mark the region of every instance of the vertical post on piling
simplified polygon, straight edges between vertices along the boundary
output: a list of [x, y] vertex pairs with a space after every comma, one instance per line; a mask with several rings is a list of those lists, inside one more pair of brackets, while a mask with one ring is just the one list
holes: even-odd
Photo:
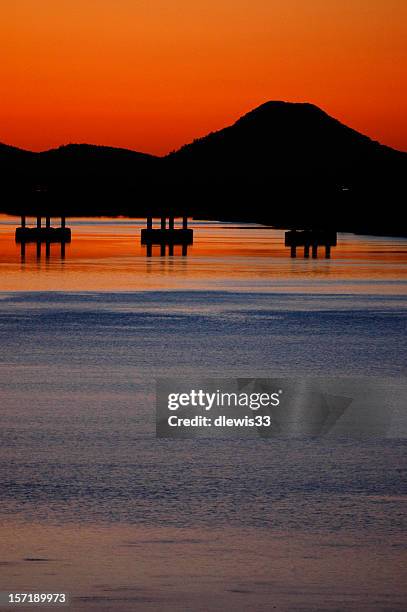
[[21, 227], [24, 228], [26, 227], [26, 217], [27, 216], [23, 215], [21, 217]]
[[60, 252], [61, 259], [65, 259], [65, 242], [63, 241], [61, 241], [61, 245]]
[[48, 240], [46, 243], [46, 259], [48, 259], [50, 258], [51, 248], [51, 244]]
[[313, 244], [312, 247], [312, 256], [313, 258], [317, 258], [318, 246], [317, 244]]
[[185, 242], [183, 245], [182, 243], [182, 256], [187, 256], [188, 246]]
[[37, 229], [41, 229], [41, 216], [37, 216]]
[[182, 229], [188, 229], [188, 218], [185, 214], [182, 219]]
[[171, 243], [170, 242], [168, 252], [169, 256], [173, 256], [174, 254], [174, 245]]
[[330, 258], [331, 252], [331, 247], [330, 245], [326, 245], [325, 248], [325, 256], [326, 258]]
[[161, 219], [161, 230], [165, 230], [166, 228], [166, 216], [162, 216]]
[[21, 241], [20, 247], [21, 261], [24, 262], [25, 260], [26, 248], [26, 244], [23, 239], [23, 241]]
[[51, 225], [51, 219], [48, 215], [46, 218], [46, 228], [49, 229], [50, 229]]
[[169, 218], [169, 228], [170, 230], [174, 230], [174, 218], [175, 217], [171, 216]]
[[310, 247], [307, 243], [304, 247], [304, 256], [305, 258], [309, 258], [309, 253]]
[[40, 260], [41, 256], [41, 242], [39, 241], [37, 241], [36, 248], [36, 254], [37, 260]]
[[291, 248], [291, 257], [294, 258], [296, 257], [296, 245], [292, 245]]
[[148, 230], [152, 230], [153, 226], [153, 221], [152, 216], [148, 216], [147, 219], [147, 228]]
[[149, 242], [147, 245], [147, 257], [152, 257], [152, 244]]
[[162, 245], [161, 243], [160, 250], [160, 255], [161, 257], [165, 256], [166, 252], [166, 246], [164, 242]]
[[64, 229], [65, 229], [66, 225], [66, 218], [65, 216], [61, 216], [61, 228]]

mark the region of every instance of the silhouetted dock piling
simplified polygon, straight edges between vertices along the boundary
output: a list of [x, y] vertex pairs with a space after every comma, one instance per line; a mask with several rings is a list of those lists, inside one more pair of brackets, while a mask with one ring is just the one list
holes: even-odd
[[[147, 257], [153, 257], [153, 247], [156, 247], [158, 252], [161, 257], [165, 257], [167, 254], [171, 257], [181, 255], [184, 257], [188, 255], [188, 249], [189, 245], [186, 243], [182, 243], [181, 245], [177, 245], [173, 243], [166, 244], [162, 243], [158, 245], [150, 243], [146, 243], [146, 253]], [[177, 247], [177, 250], [174, 248]]]
[[45, 256], [46, 260], [51, 260], [51, 244], [60, 244], [59, 257], [61, 260], [65, 259], [66, 251], [66, 247], [67, 241], [52, 241], [54, 242], [46, 241], [39, 241], [35, 242], [30, 240], [28, 241], [21, 240], [23, 241], [19, 241], [20, 247], [20, 256], [21, 262], [26, 262], [26, 255], [28, 244], [35, 244], [36, 259], [39, 261], [42, 259], [43, 244], [45, 244]]
[[51, 226], [51, 216], [45, 216], [45, 227], [42, 223], [42, 216], [37, 216], [35, 226], [27, 226], [26, 219], [26, 215], [21, 215], [21, 226], [16, 228], [15, 235], [16, 242], [45, 242], [49, 243], [56, 242], [70, 242], [71, 238], [71, 229], [66, 227], [66, 217], [62, 215], [59, 228]]
[[141, 230], [141, 243], [144, 245], [151, 245], [155, 244], [162, 245], [191, 245], [193, 242], [193, 230], [188, 227], [188, 216], [182, 216], [182, 227], [175, 227], [175, 216], [168, 216], [168, 228], [167, 225], [167, 214], [160, 217], [160, 228], [153, 228], [153, 217], [148, 215], [146, 228]]
[[325, 257], [330, 259], [331, 251], [331, 247], [335, 247], [337, 244], [337, 234], [335, 231], [327, 230], [290, 230], [285, 233], [285, 246], [290, 247], [291, 257], [295, 258], [297, 254], [297, 247], [304, 247], [304, 257], [308, 259], [311, 247], [312, 258], [317, 258], [318, 254], [318, 247], [325, 247]]

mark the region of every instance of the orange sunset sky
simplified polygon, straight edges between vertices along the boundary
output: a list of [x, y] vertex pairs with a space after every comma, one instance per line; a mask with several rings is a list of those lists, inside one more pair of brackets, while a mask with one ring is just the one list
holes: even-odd
[[87, 142], [125, 147], [158, 154], [165, 153], [196, 137], [229, 124], [247, 111], [269, 99], [313, 102], [340, 120], [385, 144], [407, 151], [407, 0], [0, 0], [0, 106], [1, 112], [0, 141], [29, 149], [40, 150], [71, 142]]

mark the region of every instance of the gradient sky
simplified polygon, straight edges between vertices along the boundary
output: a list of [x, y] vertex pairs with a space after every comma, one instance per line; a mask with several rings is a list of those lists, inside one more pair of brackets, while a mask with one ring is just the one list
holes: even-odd
[[37, 151], [70, 142], [89, 142], [124, 147], [160, 154], [176, 148], [184, 143], [230, 123], [249, 110], [269, 99], [313, 102], [340, 120], [385, 144], [407, 151], [407, 0], [0, 0], [0, 141]]

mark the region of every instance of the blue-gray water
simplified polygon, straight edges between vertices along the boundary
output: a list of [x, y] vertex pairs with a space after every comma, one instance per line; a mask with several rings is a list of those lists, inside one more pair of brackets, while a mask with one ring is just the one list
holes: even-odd
[[[87, 238], [72, 243], [71, 258], [38, 261], [30, 251], [23, 262], [8, 228], [3, 238], [5, 282], [0, 298], [0, 590], [65, 590], [71, 593], [74, 612], [109, 610], [116, 612], [237, 610], [246, 611], [406, 610], [407, 605], [406, 542], [406, 442], [396, 420], [387, 439], [236, 440], [159, 440], [155, 438], [155, 377], [343, 377], [385, 380], [391, 402], [407, 379], [405, 241], [345, 237], [329, 261], [289, 260], [278, 232], [272, 235], [277, 255], [270, 257], [267, 230], [250, 230], [250, 253], [241, 253], [239, 232], [204, 228], [191, 259], [170, 258], [146, 260], [127, 225], [124, 234], [113, 235], [114, 223], [95, 225]], [[107, 232], [104, 259], [97, 259], [99, 233]], [[399, 403], [399, 416], [406, 409]]]
[[335, 530], [343, 528], [400, 530], [402, 525], [401, 496], [406, 494], [406, 444], [404, 440], [338, 441], [162, 441], [154, 438], [154, 380], [156, 376], [287, 376], [295, 374], [386, 377], [396, 383], [404, 376], [407, 359], [405, 298], [393, 296], [330, 296], [192, 292], [105, 294], [22, 293], [2, 296], [0, 311], [2, 425], [1, 432], [1, 486], [3, 516], [9, 514], [50, 521], [121, 521], [133, 523], [218, 526], [222, 523], [286, 528]]

